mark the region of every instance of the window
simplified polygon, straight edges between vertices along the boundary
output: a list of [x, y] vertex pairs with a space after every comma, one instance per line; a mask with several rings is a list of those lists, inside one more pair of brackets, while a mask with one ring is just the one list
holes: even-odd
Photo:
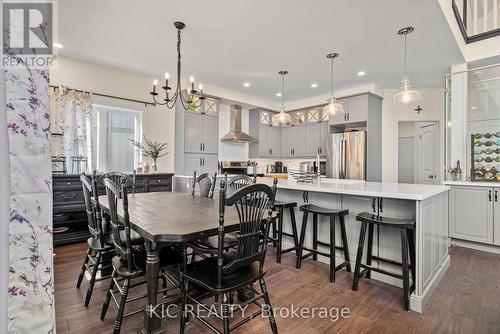
[[141, 141], [142, 135], [142, 119], [140, 111], [126, 109], [100, 105], [94, 105], [92, 119], [92, 131], [93, 161], [97, 162], [97, 169], [101, 171], [117, 171], [128, 172], [132, 171], [141, 160], [141, 156], [131, 143], [131, 140]]

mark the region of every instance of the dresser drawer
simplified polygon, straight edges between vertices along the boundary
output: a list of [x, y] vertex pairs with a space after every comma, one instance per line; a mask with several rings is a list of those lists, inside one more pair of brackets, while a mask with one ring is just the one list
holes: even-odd
[[53, 188], [56, 192], [58, 190], [75, 189], [82, 189], [82, 185], [80, 180], [79, 177], [73, 177], [71, 178], [54, 178], [53, 181]]
[[148, 185], [151, 187], [162, 186], [170, 187], [172, 181], [170, 177], [150, 177], [148, 181]]
[[149, 188], [149, 192], [170, 192], [171, 190], [171, 186], [158, 186], [154, 185], [156, 186], [150, 186]]
[[53, 201], [54, 205], [68, 204], [79, 203], [83, 203], [84, 201], [83, 192], [80, 188], [79, 190], [75, 190], [59, 191], [55, 190], [53, 193]]

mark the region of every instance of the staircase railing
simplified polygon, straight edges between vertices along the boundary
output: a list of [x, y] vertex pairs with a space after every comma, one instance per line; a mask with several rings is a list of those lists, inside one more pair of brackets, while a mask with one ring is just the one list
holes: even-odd
[[464, 39], [467, 44], [500, 35], [500, 0], [452, 0], [452, 7], [457, 21]]

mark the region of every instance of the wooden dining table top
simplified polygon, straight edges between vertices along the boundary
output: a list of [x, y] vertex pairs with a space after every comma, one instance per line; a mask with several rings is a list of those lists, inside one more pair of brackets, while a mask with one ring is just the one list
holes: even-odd
[[[156, 242], [183, 242], [198, 239], [203, 237], [217, 235], [219, 223], [219, 199], [196, 196], [187, 193], [171, 192], [152, 192], [148, 193], [128, 194], [128, 207], [130, 227], [146, 239]], [[225, 231], [231, 232], [239, 229], [239, 218], [235, 206], [226, 206], [224, 217]], [[109, 211], [107, 196], [99, 196], [100, 207], [105, 211]], [[123, 209], [119, 200], [118, 211], [119, 219], [123, 219]]]

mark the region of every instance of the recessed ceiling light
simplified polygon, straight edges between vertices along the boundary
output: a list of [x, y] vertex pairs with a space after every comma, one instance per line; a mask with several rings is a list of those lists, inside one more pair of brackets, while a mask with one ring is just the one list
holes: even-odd
[[476, 110], [478, 108], [476, 106], [472, 106], [471, 108], [472, 110]]
[[282, 93], [278, 92], [276, 94], [277, 97], [281, 97], [282, 95]]
[[62, 49], [63, 47], [63, 45], [59, 43], [53, 43], [53, 46], [57, 48]]
[[317, 88], [318, 86], [318, 84], [317, 83], [313, 83], [309, 86], [311, 86], [311, 88]]
[[244, 85], [244, 87], [250, 87], [250, 83], [248, 82], [246, 82], [242, 85]]
[[367, 73], [364, 71], [360, 71], [356, 74], [358, 74], [358, 76], [363, 76]]

